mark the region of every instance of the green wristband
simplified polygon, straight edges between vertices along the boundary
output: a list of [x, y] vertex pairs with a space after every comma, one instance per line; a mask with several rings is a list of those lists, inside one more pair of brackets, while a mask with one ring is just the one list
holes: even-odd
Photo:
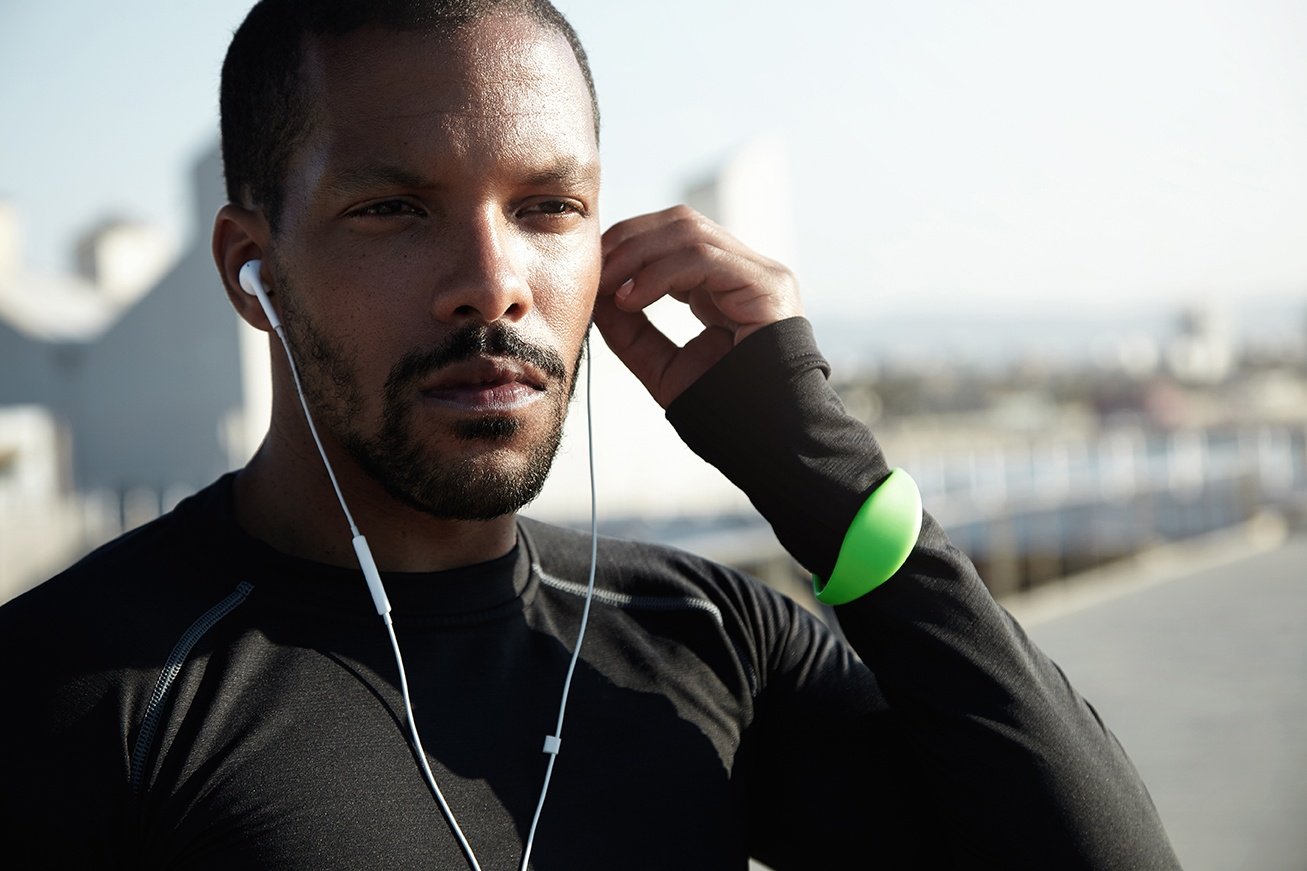
[[818, 600], [829, 605], [838, 605], [850, 602], [873, 590], [894, 575], [906, 561], [917, 541], [922, 523], [922, 504], [919, 489], [907, 472], [896, 467], [870, 495], [855, 516], [847, 531], [829, 580], [825, 582], [813, 574], [814, 592]]

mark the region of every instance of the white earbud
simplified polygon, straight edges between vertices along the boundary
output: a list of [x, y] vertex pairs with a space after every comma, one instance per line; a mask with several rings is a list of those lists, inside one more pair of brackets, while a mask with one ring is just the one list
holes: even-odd
[[279, 329], [281, 325], [279, 318], [271, 303], [260, 277], [261, 260], [255, 259], [246, 262], [239, 271], [239, 281], [241, 286], [247, 293], [256, 296], [274, 331]]

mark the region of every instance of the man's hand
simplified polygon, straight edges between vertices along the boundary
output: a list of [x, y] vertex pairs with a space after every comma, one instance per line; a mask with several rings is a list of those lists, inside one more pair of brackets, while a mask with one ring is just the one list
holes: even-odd
[[[606, 230], [602, 240], [603, 266], [594, 320], [607, 344], [664, 408], [749, 334], [779, 320], [804, 314], [795, 277], [784, 265], [757, 254], [714, 223], [686, 206], [677, 207], [623, 221]], [[686, 303], [705, 328], [682, 348], [677, 346], [649, 321], [642, 310], [665, 295]]]

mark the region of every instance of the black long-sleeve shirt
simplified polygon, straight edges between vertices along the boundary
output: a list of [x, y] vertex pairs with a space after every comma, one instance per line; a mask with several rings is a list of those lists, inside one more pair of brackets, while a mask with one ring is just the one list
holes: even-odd
[[[898, 576], [838, 613], [855, 653], [799, 607], [732, 570], [672, 549], [601, 539], [596, 597], [569, 705], [562, 746], [531, 860], [535, 869], [737, 868], [751, 855], [777, 868], [1178, 868], [1151, 801], [1127, 758], [1093, 711], [990, 597], [970, 565], [927, 516], [918, 546]], [[10, 713], [0, 720], [0, 819], [8, 849], [48, 867], [315, 868], [462, 868], [466, 864], [421, 777], [409, 746], [389, 643], [358, 572], [291, 559], [236, 526], [228, 476], [153, 523], [110, 544], [59, 576], [0, 609], [0, 670]], [[544, 772], [543, 738], [550, 733], [583, 602], [589, 537], [521, 519], [517, 547], [501, 559], [448, 572], [384, 575], [421, 733], [437, 779], [485, 869], [516, 867]], [[870, 432], [843, 413], [804, 321], [795, 319], [754, 334], [673, 404], [668, 416], [688, 443], [747, 492], [794, 556], [819, 574], [828, 574], [851, 516], [888, 471]]]

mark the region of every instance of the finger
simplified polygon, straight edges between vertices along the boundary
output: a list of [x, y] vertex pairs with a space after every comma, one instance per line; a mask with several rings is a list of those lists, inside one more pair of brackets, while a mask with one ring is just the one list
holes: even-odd
[[617, 297], [610, 297], [620, 309], [628, 311], [641, 310], [666, 295], [684, 299], [688, 290], [694, 314], [703, 324], [735, 330], [738, 342], [760, 327], [804, 312], [791, 274], [784, 270], [778, 271], [718, 249], [705, 249], [691, 252], [683, 251], [652, 264], [619, 290]]
[[680, 349], [650, 323], [643, 312], [625, 312], [617, 308], [610, 298], [601, 298], [596, 303], [594, 321], [606, 343], [660, 405], [665, 409], [688, 387], [725, 356], [734, 344], [731, 330], [709, 327]]
[[706, 325], [735, 330], [736, 342], [769, 323], [804, 313], [795, 277], [786, 267], [753, 251], [717, 225], [687, 207], [679, 206], [656, 213], [639, 216], [612, 226], [604, 236], [604, 258], [598, 294], [615, 298], [619, 309], [638, 312], [666, 294], [685, 302], [688, 296], [707, 290], [712, 296], [693, 305], [694, 314]]
[[697, 217], [708, 220], [685, 205], [676, 205], [669, 208], [623, 220], [614, 224], [603, 233], [601, 239], [601, 250], [605, 257], [613, 250], [631, 239], [661, 227]]
[[689, 295], [685, 302], [698, 321], [706, 327], [717, 327], [733, 332], [740, 326], [717, 307], [715, 296], [706, 292], [696, 292]]
[[706, 245], [756, 259], [764, 259], [748, 249], [711, 221], [687, 207], [679, 206], [662, 212], [631, 219], [613, 227], [604, 236], [603, 246], [604, 254], [600, 285], [600, 294], [611, 294], [647, 264], [678, 250], [700, 245]]
[[757, 283], [763, 277], [760, 270], [751, 263], [706, 243], [697, 243], [686, 247], [676, 248], [646, 263], [619, 288], [616, 294], [617, 305], [626, 310], [637, 310], [645, 308], [666, 295], [680, 296], [702, 289], [712, 292], [727, 292]]
[[680, 349], [655, 326], [642, 311], [629, 312], [618, 309], [611, 298], [601, 297], [595, 301], [594, 321], [607, 345], [624, 365], [630, 370], [656, 400], [665, 405], [661, 396], [661, 384], [664, 374]]

